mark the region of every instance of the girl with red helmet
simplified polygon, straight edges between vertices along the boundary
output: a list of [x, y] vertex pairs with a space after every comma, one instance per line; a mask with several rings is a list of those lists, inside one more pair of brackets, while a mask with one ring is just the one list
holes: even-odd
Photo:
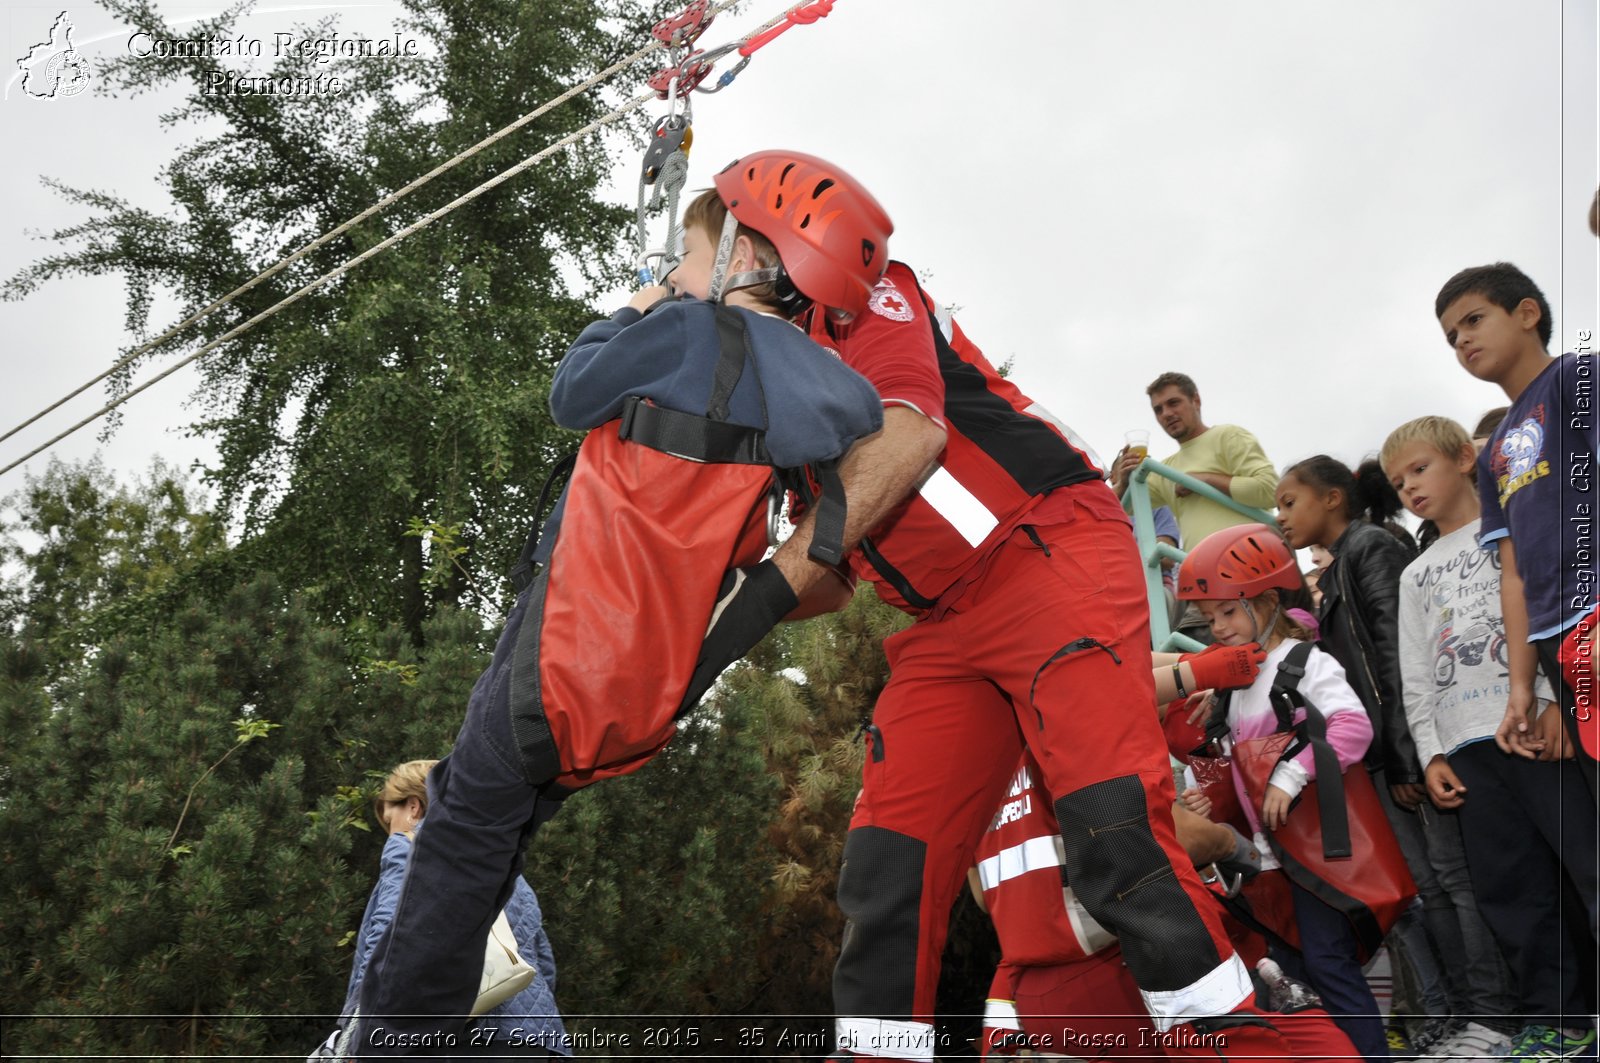
[[[1196, 545], [1179, 567], [1177, 597], [1197, 603], [1219, 645], [1236, 646], [1257, 641], [1268, 653], [1265, 667], [1252, 685], [1229, 693], [1215, 705], [1211, 732], [1226, 731], [1219, 741], [1227, 750], [1235, 743], [1272, 734], [1281, 727], [1269, 695], [1280, 666], [1294, 647], [1310, 640], [1304, 625], [1292, 616], [1304, 600], [1304, 585], [1292, 552], [1275, 530], [1257, 523], [1219, 530]], [[1291, 881], [1303, 963], [1288, 955], [1274, 958], [1318, 992], [1338, 1024], [1368, 1061], [1388, 1058], [1386, 1035], [1377, 1005], [1362, 972], [1354, 930], [1345, 915]], [[1372, 724], [1335, 658], [1312, 646], [1298, 689], [1321, 710], [1327, 722], [1327, 740], [1336, 752], [1341, 770], [1360, 764], [1372, 737]], [[1295, 799], [1316, 775], [1311, 749], [1307, 748], [1276, 766], [1259, 807], [1250, 798], [1236, 773], [1234, 787], [1266, 867], [1277, 867], [1265, 832], [1281, 828], [1294, 812]], [[1184, 791], [1183, 798], [1196, 812], [1208, 811], [1193, 789]], [[1294, 722], [1305, 719], [1301, 709]]]

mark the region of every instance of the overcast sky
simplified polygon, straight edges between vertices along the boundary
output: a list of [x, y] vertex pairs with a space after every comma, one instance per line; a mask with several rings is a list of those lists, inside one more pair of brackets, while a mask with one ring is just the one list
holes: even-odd
[[[1596, 5], [1590, 0], [1408, 0], [1067, 2], [840, 0], [828, 19], [796, 28], [762, 51], [728, 91], [697, 99], [691, 187], [701, 187], [733, 156], [782, 145], [830, 157], [869, 185], [897, 222], [892, 253], [915, 266], [994, 361], [1014, 360], [1013, 379], [1110, 457], [1128, 428], [1155, 428], [1143, 387], [1163, 370], [1184, 370], [1199, 382], [1207, 421], [1250, 427], [1278, 467], [1321, 450], [1356, 461], [1404, 419], [1435, 412], [1471, 423], [1503, 397], [1458, 369], [1431, 313], [1434, 293], [1459, 268], [1505, 258], [1528, 271], [1550, 297], [1559, 349], [1597, 325], [1596, 248], [1585, 219], [1596, 185]], [[8, 64], [0, 115], [8, 164], [0, 173], [0, 270], [8, 276], [49, 249], [24, 233], [82, 219], [39, 183], [42, 174], [161, 209], [157, 170], [189, 137], [156, 121], [171, 97], [28, 99]], [[127, 343], [120, 281], [76, 278], [0, 308], [7, 378], [0, 396], [1, 432], [106, 368]], [[158, 455], [181, 464], [207, 459], [209, 444], [183, 435], [191, 377], [185, 371], [132, 400], [125, 427], [104, 445], [90, 428], [55, 449], [69, 459], [103, 448], [113, 469], [132, 473]], [[76, 44], [93, 62], [124, 50], [129, 32], [96, 7], [72, 6]], [[2, 466], [104, 403], [99, 388], [0, 446]], [[7, 5], [7, 60], [45, 37], [61, 6]], [[243, 27], [264, 40], [328, 9], [263, 3]], [[782, 9], [769, 1], [715, 24], [702, 44], [730, 41]], [[343, 9], [347, 32], [382, 33], [396, 5]], [[617, 196], [631, 204], [638, 160], [619, 162]], [[215, 12], [215, 5], [162, 4], [173, 20]], [[0, 495], [22, 485], [16, 470], [0, 479]], [[1156, 430], [1156, 456], [1174, 450]]]

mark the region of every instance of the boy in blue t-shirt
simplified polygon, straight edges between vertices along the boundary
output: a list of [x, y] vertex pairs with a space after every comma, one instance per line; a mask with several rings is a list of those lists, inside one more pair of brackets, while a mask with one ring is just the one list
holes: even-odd
[[[1564, 682], [1557, 657], [1565, 633], [1595, 607], [1593, 458], [1595, 449], [1594, 398], [1596, 367], [1592, 352], [1550, 357], [1551, 315], [1545, 296], [1526, 274], [1507, 262], [1462, 270], [1447, 282], [1436, 297], [1436, 314], [1459, 363], [1474, 377], [1500, 386], [1511, 405], [1478, 459], [1478, 485], [1482, 506], [1481, 547], [1498, 550], [1502, 571], [1501, 592], [1507, 639], [1511, 642], [1511, 696], [1495, 738], [1502, 749], [1535, 759], [1569, 758], [1578, 750], [1572, 691]], [[1563, 712], [1534, 718], [1534, 670], [1542, 669], [1559, 695]], [[1576, 752], [1592, 794], [1597, 791], [1593, 757]]]

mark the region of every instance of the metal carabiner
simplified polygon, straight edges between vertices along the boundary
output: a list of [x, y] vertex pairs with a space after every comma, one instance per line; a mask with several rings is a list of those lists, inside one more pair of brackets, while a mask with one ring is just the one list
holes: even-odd
[[635, 260], [636, 275], [641, 286], [665, 284], [667, 278], [678, 263], [672, 252], [664, 248], [655, 248], [640, 253]]

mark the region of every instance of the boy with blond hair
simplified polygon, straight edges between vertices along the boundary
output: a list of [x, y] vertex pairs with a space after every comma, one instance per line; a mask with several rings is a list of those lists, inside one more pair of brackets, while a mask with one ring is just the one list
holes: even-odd
[[[1430, 1053], [1446, 1057], [1548, 1058], [1593, 1052], [1594, 1032], [1586, 1016], [1578, 956], [1594, 947], [1585, 928], [1561, 925], [1562, 867], [1592, 906], [1600, 886], [1596, 873], [1596, 818], [1581, 777], [1570, 763], [1511, 757], [1496, 747], [1495, 736], [1512, 695], [1508, 643], [1501, 605], [1501, 556], [1478, 547], [1481, 522], [1473, 442], [1463, 427], [1446, 417], [1423, 417], [1396, 428], [1383, 445], [1379, 459], [1408, 510], [1438, 525], [1439, 538], [1402, 572], [1399, 617], [1402, 689], [1407, 719], [1442, 828], [1429, 833], [1429, 860], [1460, 921], [1472, 1020]], [[1534, 696], [1546, 715], [1559, 715], [1549, 685], [1538, 677]], [[1512, 971], [1513, 1000], [1484, 924], [1498, 940]], [[1510, 1044], [1516, 1013], [1524, 1025]]]

